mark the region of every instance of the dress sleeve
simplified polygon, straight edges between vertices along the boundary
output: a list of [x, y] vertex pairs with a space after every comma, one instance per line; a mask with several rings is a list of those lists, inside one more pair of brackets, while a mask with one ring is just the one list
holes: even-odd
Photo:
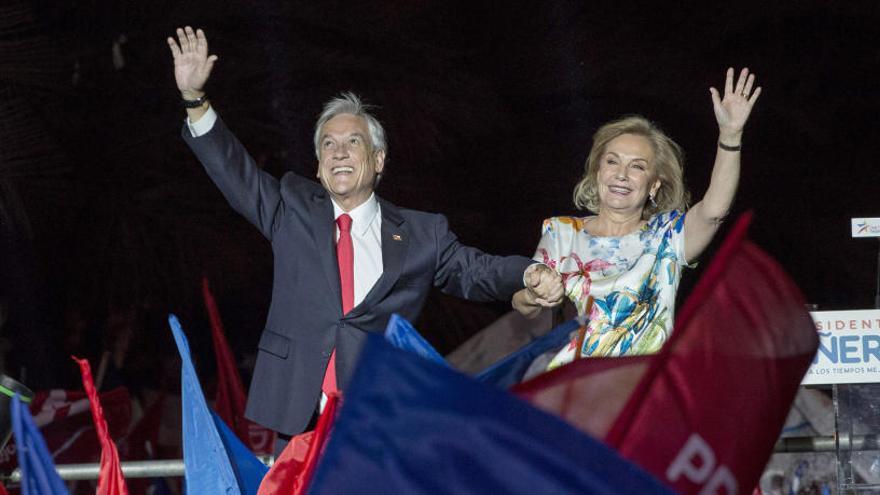
[[690, 264], [685, 256], [685, 238], [684, 227], [685, 213], [679, 210], [674, 210], [667, 213], [668, 217], [666, 220], [666, 233], [668, 245], [675, 254], [677, 264], [681, 266], [695, 266], [696, 264]]
[[557, 271], [558, 271], [563, 259], [568, 253], [563, 253], [563, 241], [564, 233], [561, 231], [564, 226], [557, 216], [544, 220], [542, 227], [542, 235], [533, 257], [534, 260], [545, 264]]

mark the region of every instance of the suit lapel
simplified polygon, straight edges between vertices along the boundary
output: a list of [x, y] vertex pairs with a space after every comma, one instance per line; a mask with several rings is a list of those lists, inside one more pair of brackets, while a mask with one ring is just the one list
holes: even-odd
[[337, 260], [336, 255], [335, 228], [333, 208], [332, 204], [325, 192], [321, 191], [314, 194], [310, 205], [311, 227], [319, 262], [330, 288], [334, 303], [341, 315], [342, 311], [341, 304], [341, 293]]
[[389, 292], [400, 277], [405, 261], [410, 242], [404, 219], [395, 206], [379, 198], [382, 218], [381, 233], [383, 268], [383, 273], [361, 303], [348, 314], [345, 318], [353, 318], [361, 315], [371, 308]]

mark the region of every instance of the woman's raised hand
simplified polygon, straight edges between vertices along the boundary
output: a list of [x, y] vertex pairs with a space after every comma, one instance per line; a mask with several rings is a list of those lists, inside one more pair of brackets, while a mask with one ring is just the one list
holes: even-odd
[[[748, 68], [743, 68], [734, 86], [734, 68], [727, 69], [723, 98], [719, 93], [717, 89], [711, 86], [710, 90], [715, 114], [722, 136], [739, 138], [748, 119], [754, 105], [761, 93], [761, 87], [753, 88], [755, 80], [755, 73], [749, 73]], [[730, 145], [740, 144], [737, 142], [731, 142]]]
[[172, 37], [167, 38], [167, 42], [172, 53], [174, 61], [174, 72], [177, 85], [184, 99], [195, 99], [201, 97], [204, 93], [204, 86], [209, 77], [215, 61], [219, 58], [215, 55], [208, 55], [208, 42], [204, 33], [200, 28], [194, 31], [190, 26], [176, 29], [177, 41]]

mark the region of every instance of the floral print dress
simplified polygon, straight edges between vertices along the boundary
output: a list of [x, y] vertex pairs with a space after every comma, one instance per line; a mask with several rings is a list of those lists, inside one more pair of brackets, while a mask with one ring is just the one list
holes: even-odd
[[579, 316], [586, 319], [585, 328], [554, 356], [548, 369], [560, 366], [580, 357], [600, 357], [648, 354], [657, 352], [670, 335], [674, 319], [675, 298], [681, 275], [681, 268], [685, 265], [683, 228], [685, 215], [679, 210], [657, 213], [640, 229], [630, 234], [618, 237], [593, 236], [583, 228], [587, 218], [555, 217], [544, 221], [541, 240], [534, 257], [562, 274], [567, 297], [576, 305]]

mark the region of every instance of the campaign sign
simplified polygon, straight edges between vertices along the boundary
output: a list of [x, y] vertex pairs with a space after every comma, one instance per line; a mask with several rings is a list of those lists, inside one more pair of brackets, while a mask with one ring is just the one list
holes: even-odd
[[880, 218], [851, 218], [852, 233], [852, 237], [880, 237]]
[[816, 311], [811, 313], [820, 338], [819, 348], [811, 366], [802, 381], [802, 385], [862, 383], [880, 383], [880, 310], [851, 310], [849, 311]]

